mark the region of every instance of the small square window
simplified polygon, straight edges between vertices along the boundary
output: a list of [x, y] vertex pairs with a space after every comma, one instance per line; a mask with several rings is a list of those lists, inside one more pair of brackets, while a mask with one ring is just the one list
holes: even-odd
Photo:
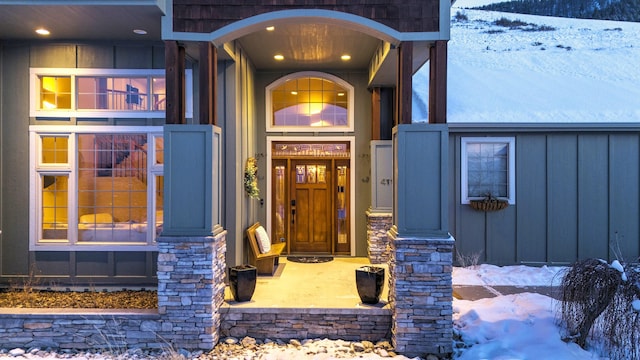
[[481, 199], [489, 196], [508, 200], [510, 204], [515, 204], [515, 138], [509, 137], [492, 137], [476, 138], [466, 137], [461, 139], [461, 198], [463, 204], [468, 204], [470, 200]]

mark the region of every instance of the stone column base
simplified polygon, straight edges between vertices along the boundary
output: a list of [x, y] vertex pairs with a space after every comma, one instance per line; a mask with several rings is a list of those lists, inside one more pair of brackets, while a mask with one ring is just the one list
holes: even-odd
[[175, 348], [211, 350], [219, 341], [220, 309], [224, 302], [225, 276], [226, 231], [222, 231], [213, 236], [197, 237], [160, 236], [157, 240], [159, 250], [158, 259], [158, 311], [160, 315], [161, 329], [158, 334], [162, 339]]
[[368, 258], [372, 264], [387, 264], [389, 260], [390, 256], [389, 240], [387, 234], [392, 225], [392, 213], [380, 212], [374, 212], [370, 210], [366, 211], [367, 220], [367, 232]]
[[438, 237], [400, 236], [393, 227], [389, 234], [391, 257], [389, 268], [390, 278], [389, 300], [392, 311], [392, 341], [396, 351], [410, 357], [424, 357], [431, 353], [445, 358], [452, 353], [452, 335], [453, 331], [452, 316], [452, 268], [454, 238], [450, 236], [445, 238]]

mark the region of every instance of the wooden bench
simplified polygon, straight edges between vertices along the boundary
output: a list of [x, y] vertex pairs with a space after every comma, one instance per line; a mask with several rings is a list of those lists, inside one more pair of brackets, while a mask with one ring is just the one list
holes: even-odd
[[275, 269], [279, 262], [279, 257], [283, 251], [286, 243], [272, 243], [271, 246], [270, 251], [266, 253], [261, 253], [258, 244], [256, 236], [256, 229], [261, 225], [258, 221], [246, 230], [250, 247], [249, 248], [249, 263], [257, 268], [258, 274], [265, 275], [274, 275]]

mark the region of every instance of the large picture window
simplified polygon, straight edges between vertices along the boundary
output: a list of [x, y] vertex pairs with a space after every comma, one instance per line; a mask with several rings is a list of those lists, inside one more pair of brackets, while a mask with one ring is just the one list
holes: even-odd
[[163, 217], [163, 148], [162, 127], [88, 127], [30, 126], [32, 196], [30, 206], [33, 221], [30, 236], [31, 250], [146, 250], [155, 248], [155, 238], [161, 233]]
[[[164, 70], [153, 70], [93, 69], [65, 69], [31, 68], [31, 117], [107, 117], [116, 118], [120, 117], [135, 118], [164, 117], [166, 105], [166, 87]], [[191, 118], [192, 112], [191, 90], [192, 86], [191, 70], [187, 70], [185, 75], [187, 94], [187, 102], [186, 116]]]
[[507, 199], [510, 204], [515, 204], [515, 137], [463, 137], [461, 141], [461, 198], [463, 204], [468, 204], [470, 200], [482, 199], [488, 196]]
[[342, 79], [329, 74], [314, 72], [303, 72], [289, 75], [274, 82], [266, 87], [267, 121], [266, 127], [267, 131], [311, 131], [315, 132], [340, 131], [353, 131], [353, 87]]

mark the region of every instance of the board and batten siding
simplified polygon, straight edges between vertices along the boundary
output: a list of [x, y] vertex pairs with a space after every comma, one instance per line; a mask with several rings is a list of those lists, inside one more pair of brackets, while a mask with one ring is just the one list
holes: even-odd
[[57, 119], [38, 119], [29, 117], [29, 67], [56, 68], [98, 68], [153, 69], [164, 68], [164, 46], [162, 42], [108, 43], [85, 44], [5, 41], [0, 48], [0, 132], [2, 159], [0, 177], [0, 209], [2, 234], [0, 234], [0, 284], [10, 284], [26, 279], [42, 286], [52, 284], [97, 285], [102, 284], [139, 285], [156, 284], [157, 252], [71, 251], [29, 251], [29, 146], [28, 135], [29, 125], [101, 125], [164, 125], [164, 119], [81, 119], [77, 118]]
[[[455, 184], [454, 191], [450, 191], [450, 229], [456, 240], [456, 251], [460, 258], [469, 259], [479, 254], [479, 262], [499, 265], [536, 264], [565, 265], [587, 258], [601, 258], [610, 261], [620, 256], [627, 262], [637, 261], [640, 253], [640, 125], [559, 125], [547, 124], [523, 126], [450, 126], [450, 138], [451, 184]], [[461, 202], [460, 163], [461, 137], [514, 136], [516, 140], [516, 203], [503, 210], [492, 212], [480, 212]]]

